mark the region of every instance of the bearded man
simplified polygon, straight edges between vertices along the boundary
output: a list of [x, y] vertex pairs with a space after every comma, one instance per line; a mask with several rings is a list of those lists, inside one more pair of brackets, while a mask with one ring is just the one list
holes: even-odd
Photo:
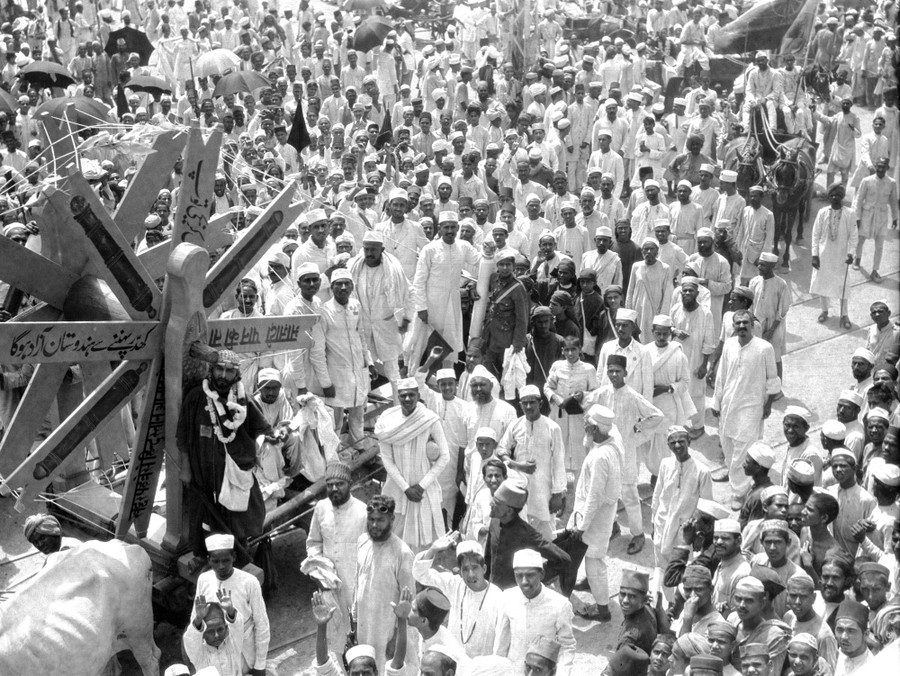
[[[204, 529], [227, 528], [244, 546], [250, 538], [262, 532], [265, 513], [264, 501], [258, 482], [252, 471], [256, 463], [256, 439], [261, 435], [274, 438], [274, 432], [253, 400], [248, 400], [240, 376], [238, 355], [228, 350], [221, 350], [207, 377], [184, 396], [177, 428], [176, 444], [182, 454], [181, 481], [185, 485], [190, 528], [189, 535], [194, 558], [188, 566], [195, 572], [205, 563]], [[247, 564], [245, 547], [238, 547], [238, 567]]]

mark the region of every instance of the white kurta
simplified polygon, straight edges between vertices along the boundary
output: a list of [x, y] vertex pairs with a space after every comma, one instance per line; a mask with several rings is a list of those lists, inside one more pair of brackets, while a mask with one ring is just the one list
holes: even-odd
[[535, 423], [522, 416], [510, 425], [499, 442], [497, 449], [497, 456], [509, 455], [517, 462], [536, 461], [536, 471], [529, 475], [510, 469], [508, 475], [528, 487], [527, 506], [529, 517], [542, 521], [550, 521], [549, 501], [552, 495], [566, 492], [565, 449], [559, 424], [542, 415]]
[[[357, 623], [357, 639], [360, 644], [371, 645], [375, 650], [378, 673], [382, 671], [387, 660], [385, 654], [388, 643], [394, 632], [396, 618], [390, 605], [399, 601], [401, 590], [405, 588], [414, 589], [414, 580], [412, 574], [413, 553], [401, 539], [393, 534], [385, 542], [375, 542], [366, 534], [362, 534], [357, 543], [357, 567], [358, 573], [354, 612]], [[407, 664], [411, 655], [416, 655], [417, 633], [413, 630], [407, 634], [414, 640], [407, 648]]]
[[713, 408], [719, 411], [719, 434], [739, 441], [754, 441], [762, 437], [763, 409], [768, 395], [777, 393], [780, 388], [780, 380], [777, 375], [774, 351], [770, 343], [754, 336], [747, 345], [741, 346], [737, 337], [731, 337], [724, 342], [722, 355], [718, 365], [713, 404]]
[[183, 646], [185, 654], [197, 671], [206, 667], [213, 667], [217, 669], [220, 676], [244, 676], [242, 652], [244, 632], [242, 619], [238, 611], [233, 622], [226, 621], [228, 633], [223, 643], [216, 648], [209, 645], [203, 640], [202, 631], [197, 630], [191, 622], [183, 634]]
[[673, 287], [671, 270], [667, 264], [657, 260], [653, 265], [649, 266], [643, 261], [635, 262], [631, 270], [631, 278], [629, 283], [626, 301], [626, 307], [635, 310], [638, 315], [637, 321], [642, 337], [647, 341], [652, 334], [652, 318], [658, 314], [666, 314], [670, 308]]
[[645, 347], [653, 361], [654, 386], [673, 387], [674, 391], [670, 393], [666, 392], [653, 397], [652, 403], [663, 413], [663, 419], [653, 435], [648, 453], [647, 464], [652, 474], [659, 466], [661, 461], [669, 455], [666, 430], [672, 425], [689, 426], [689, 419], [697, 412], [690, 395], [690, 368], [689, 363], [680, 343], [672, 342], [660, 349], [655, 343]]
[[811, 240], [811, 256], [819, 256], [820, 266], [818, 270], [813, 269], [810, 285], [810, 293], [834, 299], [849, 298], [850, 285], [845, 284], [847, 276], [847, 256], [855, 253], [858, 240], [858, 231], [853, 210], [849, 207], [842, 207], [838, 212], [827, 205], [818, 211], [814, 222]]
[[573, 510], [569, 522], [569, 528], [578, 528], [583, 531], [582, 540], [588, 547], [587, 556], [606, 551], [615, 519], [617, 502], [621, 498], [622, 488], [622, 468], [624, 460], [624, 451], [618, 438], [610, 436], [605, 442], [593, 444], [584, 461], [575, 490]]
[[418, 554], [413, 564], [413, 575], [417, 583], [441, 590], [450, 602], [451, 608], [448, 618], [448, 631], [463, 647], [467, 655], [471, 658], [493, 654], [493, 648], [499, 633], [502, 601], [502, 590], [490, 583], [483, 591], [473, 591], [468, 587], [460, 576], [432, 569], [433, 559], [424, 559]]
[[[233, 604], [239, 616], [243, 620], [242, 649], [243, 657], [251, 668], [264, 670], [269, 646], [270, 634], [269, 622], [260, 584], [255, 576], [235, 567], [231, 576], [225, 580], [219, 580], [213, 570], [205, 571], [198, 577], [195, 596], [203, 596], [209, 601], [217, 599], [217, 591], [224, 589], [231, 593]], [[191, 621], [196, 618], [196, 611], [192, 608]]]
[[366, 505], [352, 495], [346, 503], [336, 507], [327, 499], [318, 500], [314, 509], [306, 545], [308, 557], [324, 556], [333, 562], [338, 576], [341, 580], [341, 587], [337, 595], [340, 602], [340, 616], [336, 613], [332, 622], [335, 642], [341, 646], [349, 628], [350, 610], [355, 596], [357, 581], [357, 543], [361, 535], [365, 533], [367, 516]]
[[312, 328], [313, 345], [310, 350], [310, 359], [317, 378], [323, 388], [335, 386], [335, 397], [325, 399], [326, 404], [333, 407], [356, 407], [365, 405], [369, 387], [367, 365], [369, 361], [362, 331], [360, 302], [351, 298], [345, 306], [332, 299], [323, 303], [319, 311], [321, 319]]
[[560, 360], [553, 363], [544, 386], [544, 393], [551, 405], [550, 419], [559, 423], [562, 432], [563, 444], [566, 451], [566, 469], [577, 475], [580, 471], [587, 451], [584, 446], [584, 427], [583, 414], [569, 414], [560, 408], [562, 401], [573, 394], [586, 393], [597, 388], [600, 384], [595, 367], [581, 361], [572, 364], [565, 360]]
[[544, 587], [535, 598], [527, 599], [517, 587], [502, 591], [502, 609], [500, 623], [500, 630], [493, 654], [509, 657], [518, 676], [525, 676], [525, 656], [529, 646], [538, 636], [557, 641], [561, 646], [556, 673], [560, 676], [569, 676], [573, 661], [576, 644], [572, 629], [572, 622], [574, 615], [571, 603], [564, 597], [551, 589]]
[[481, 257], [478, 251], [468, 242], [458, 240], [449, 245], [440, 239], [427, 244], [420, 252], [411, 291], [414, 311], [428, 310], [429, 314], [429, 323], [450, 345], [455, 352], [463, 349], [462, 313], [460, 299], [460, 285], [462, 271], [470, 266], [477, 264]]
[[695, 452], [690, 450], [690, 456], [684, 463], [680, 462], [671, 454], [661, 461], [658, 478], [653, 495], [651, 510], [653, 516], [654, 532], [653, 540], [659, 554], [666, 559], [671, 556], [673, 548], [679, 539], [683, 523], [691, 518], [699, 498], [712, 499], [712, 489], [710, 473], [702, 463], [697, 460]]

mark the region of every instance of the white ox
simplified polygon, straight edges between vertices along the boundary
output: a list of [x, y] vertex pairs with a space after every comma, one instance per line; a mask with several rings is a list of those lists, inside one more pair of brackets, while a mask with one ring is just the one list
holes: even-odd
[[0, 605], [0, 675], [65, 676], [97, 676], [105, 671], [109, 662], [119, 650], [129, 648], [146, 676], [159, 676], [159, 652], [153, 638], [153, 618], [151, 596], [151, 562], [147, 553], [139, 546], [113, 540], [108, 542], [92, 541], [59, 554], [55, 561], [42, 570], [8, 602]]

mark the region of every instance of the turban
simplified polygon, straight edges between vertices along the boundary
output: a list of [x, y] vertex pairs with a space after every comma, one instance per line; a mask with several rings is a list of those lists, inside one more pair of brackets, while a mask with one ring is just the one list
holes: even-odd
[[280, 372], [274, 368], [264, 368], [259, 371], [257, 378], [257, 383], [261, 385], [268, 382], [276, 382], [281, 384], [282, 380]]
[[34, 535], [51, 535], [61, 536], [61, 527], [59, 522], [54, 516], [46, 514], [30, 515], [26, 520], [24, 526], [24, 537], [30, 542]]

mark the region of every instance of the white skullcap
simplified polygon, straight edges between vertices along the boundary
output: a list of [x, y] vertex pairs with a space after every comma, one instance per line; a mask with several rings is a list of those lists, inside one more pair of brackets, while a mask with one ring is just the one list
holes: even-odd
[[208, 552], [223, 550], [234, 550], [235, 537], [230, 534], [214, 534], [209, 536], [205, 540], [205, 545]]
[[324, 209], [313, 209], [307, 213], [307, 222], [311, 225], [315, 223], [323, 221], [327, 221], [327, 215]]
[[469, 378], [470, 382], [474, 379], [479, 378], [486, 379], [493, 383], [497, 383], [495, 376], [485, 367], [480, 364], [474, 367], [471, 373]]
[[350, 272], [344, 268], [337, 268], [332, 272], [330, 281], [333, 284], [338, 281], [348, 280], [352, 282], [352, 276]]
[[712, 229], [708, 227], [702, 227], [697, 230], [696, 234], [696, 238], [704, 238], [702, 237], [714, 238], [714, 233]]
[[455, 212], [447, 210], [448, 211], [440, 211], [438, 221], [440, 223], [458, 223], [458, 214]]
[[644, 189], [654, 187], [660, 190], [660, 186], [659, 182], [653, 179], [649, 179], [645, 181], [643, 185]]
[[190, 671], [188, 667], [182, 664], [175, 664], [168, 667], [164, 672], [164, 676], [190, 676]]
[[298, 267], [296, 277], [298, 280], [308, 275], [314, 275], [318, 277], [320, 276], [320, 272], [317, 266], [313, 263], [309, 262], [305, 262]]
[[418, 390], [419, 386], [417, 380], [413, 377], [408, 377], [397, 380], [397, 391], [411, 389]]
[[705, 172], [712, 174], [716, 173], [715, 172], [715, 168], [713, 164], [707, 163], [702, 163], [699, 170]]
[[605, 237], [612, 238], [613, 236], [612, 230], [607, 226], [600, 226], [595, 233], [595, 237]]
[[[677, 188], [685, 187], [689, 189], [692, 189], [692, 185], [689, 180], [683, 179], [677, 183]], [[701, 165], [701, 169], [702, 171], [702, 167]]]
[[435, 376], [438, 381], [445, 379], [449, 379], [456, 380], [456, 376], [455, 371], [451, 368], [441, 368], [443, 369], [438, 369]]
[[361, 657], [366, 657], [376, 661], [376, 652], [373, 646], [362, 644], [351, 647], [346, 651], [345, 656], [348, 666], [354, 660]]
[[519, 389], [519, 397], [520, 401], [528, 397], [536, 397], [540, 400], [541, 393], [538, 387], [534, 385], [527, 385]]
[[884, 463], [884, 464], [876, 466], [873, 471], [874, 478], [884, 485], [892, 487], [900, 486], [900, 467], [892, 464]]
[[837, 441], [843, 441], [846, 436], [846, 428], [844, 424], [836, 420], [833, 419], [825, 421], [821, 429], [822, 433], [826, 438]]
[[808, 425], [810, 423], [812, 415], [808, 410], [800, 406], [790, 405], [785, 408], [784, 416], [793, 416], [798, 417], [805, 421]]
[[609, 428], [614, 424], [615, 416], [614, 412], [610, 409], [596, 403], [589, 408], [586, 414], [587, 420], [601, 428]]
[[670, 316], [663, 314], [658, 314], [653, 317], [652, 322], [652, 326], [658, 326], [670, 328], [673, 327], [673, 322]]
[[864, 401], [863, 397], [859, 393], [854, 390], [845, 390], [840, 393], [839, 397], [839, 401], [842, 400], [848, 401], [852, 403], [861, 408]]
[[408, 193], [405, 189], [401, 188], [393, 188], [389, 193], [389, 201], [393, 201], [395, 199], [402, 199], [408, 201], [409, 198]]
[[759, 464], [769, 470], [775, 463], [775, 454], [772, 448], [763, 442], [757, 441], [752, 444], [748, 449], [748, 454], [752, 458]]
[[738, 520], [730, 518], [726, 518], [717, 520], [716, 519], [714, 526], [714, 533], [733, 534], [740, 535], [742, 531]]
[[383, 234], [379, 231], [371, 230], [367, 230], [362, 239], [362, 244], [373, 244], [375, 243], [380, 244], [384, 244], [384, 238]]
[[732, 183], [736, 182], [737, 178], [737, 172], [732, 170], [723, 170], [719, 176], [719, 181], [726, 183]]
[[673, 105], [676, 106], [680, 105], [683, 106], [687, 106], [687, 102], [688, 103], [686, 99], [682, 97], [678, 97], [673, 100]]
[[759, 262], [774, 263], [778, 263], [778, 257], [774, 254], [770, 252], [762, 252], [759, 257]]
[[515, 552], [513, 559], [513, 569], [522, 568], [532, 568], [543, 569], [544, 561], [539, 552], [531, 549], [523, 549]]
[[476, 431], [475, 438], [476, 440], [480, 438], [487, 438], [497, 442], [497, 433], [493, 428], [489, 427], [481, 427]]
[[268, 258], [268, 263], [272, 264], [281, 265], [286, 268], [290, 267], [290, 259], [287, 254], [281, 251], [276, 251], [278, 252], [271, 253]]
[[626, 308], [617, 308], [615, 320], [626, 320], [634, 322], [638, 321], [637, 320], [637, 312], [634, 310]]
[[262, 384], [268, 382], [275, 382], [282, 383], [281, 373], [277, 369], [269, 367], [269, 368], [260, 369], [257, 376], [257, 383]]
[[456, 547], [456, 556], [458, 557], [464, 554], [468, 554], [473, 553], [483, 557], [484, 555], [484, 548], [477, 540], [465, 540], [458, 543]]

